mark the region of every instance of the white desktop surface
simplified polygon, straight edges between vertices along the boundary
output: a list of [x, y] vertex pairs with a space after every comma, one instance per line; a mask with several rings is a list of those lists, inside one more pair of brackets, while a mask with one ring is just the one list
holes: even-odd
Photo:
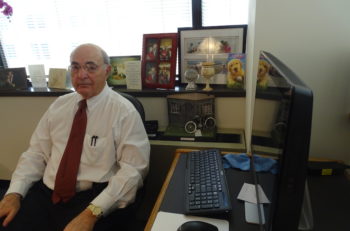
[[229, 222], [226, 220], [216, 219], [204, 217], [190, 216], [188, 216], [183, 214], [171, 213], [159, 211], [157, 214], [156, 218], [151, 230], [154, 231], [162, 231], [166, 230], [169, 231], [175, 231], [184, 223], [188, 221], [201, 221], [209, 223], [215, 225], [218, 229], [220, 231], [228, 231], [229, 229]]

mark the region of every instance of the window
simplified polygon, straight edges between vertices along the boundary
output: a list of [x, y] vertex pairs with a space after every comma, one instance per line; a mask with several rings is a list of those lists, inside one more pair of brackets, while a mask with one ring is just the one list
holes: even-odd
[[231, 25], [248, 24], [249, 0], [202, 0], [202, 22], [203, 26]]
[[181, 110], [180, 112], [180, 105], [178, 103], [174, 102], [175, 103], [171, 103], [170, 106], [170, 113], [175, 114], [180, 114]]
[[[0, 36], [3, 52], [6, 59], [4, 61], [8, 67], [26, 67], [30, 64], [45, 64], [47, 74], [50, 67], [67, 67], [69, 63], [69, 53], [79, 44], [88, 42], [97, 44], [104, 48], [110, 56], [135, 55], [142, 55], [142, 35], [148, 33], [164, 33], [177, 32], [177, 27], [192, 27], [192, 2], [202, 2], [198, 0], [98, 0], [44, 0], [14, 1], [7, 0], [14, 10], [10, 23], [6, 17], [0, 17]], [[202, 0], [203, 18], [205, 25], [215, 25], [242, 24], [244, 20], [235, 23], [230, 12], [237, 9], [230, 2], [246, 2], [250, 0]], [[243, 7], [246, 14], [249, 12]], [[217, 3], [222, 7], [218, 8]]]
[[207, 115], [212, 115], [213, 113], [213, 104], [211, 103], [206, 103], [202, 105], [202, 113], [200, 114]]

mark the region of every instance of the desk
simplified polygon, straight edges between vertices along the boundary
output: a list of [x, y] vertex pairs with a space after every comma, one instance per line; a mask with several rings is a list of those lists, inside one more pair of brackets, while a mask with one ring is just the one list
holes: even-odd
[[[343, 175], [337, 176], [308, 176], [308, 182], [314, 221], [314, 231], [320, 231], [337, 230], [341, 231], [350, 230], [350, 224], [349, 220], [350, 214], [350, 181]], [[144, 230], [150, 231], [159, 211], [183, 213], [183, 201], [181, 191], [183, 191], [183, 182], [181, 182], [181, 171], [183, 174], [184, 162], [184, 154], [179, 154], [182, 152], [187, 152], [192, 150], [184, 149], [178, 149], [176, 153], [155, 204]], [[258, 226], [245, 223], [244, 212], [244, 206], [243, 202], [236, 199], [241, 186], [245, 182], [252, 182], [252, 177], [249, 173], [230, 169], [227, 172], [227, 178], [228, 182], [235, 182], [235, 184], [229, 184], [229, 188], [233, 205], [233, 210], [231, 215], [228, 219], [230, 222], [230, 230], [239, 230], [252, 231], [259, 230]]]
[[[175, 156], [161, 190], [150, 216], [145, 228], [145, 231], [150, 231], [157, 215], [158, 211], [177, 213], [183, 214], [184, 210], [183, 193], [185, 191], [183, 182], [184, 176], [184, 170], [186, 162], [186, 154], [182, 154], [180, 153], [191, 151], [187, 149], [177, 149]], [[232, 213], [228, 215], [224, 218], [230, 222], [230, 231], [237, 230], [256, 231], [260, 229], [257, 225], [249, 224], [245, 222], [244, 203], [243, 201], [237, 200], [237, 196], [244, 182], [253, 183], [253, 177], [251, 173], [232, 169], [227, 169], [227, 182], [236, 182], [233, 184], [229, 184], [229, 189], [233, 208]]]

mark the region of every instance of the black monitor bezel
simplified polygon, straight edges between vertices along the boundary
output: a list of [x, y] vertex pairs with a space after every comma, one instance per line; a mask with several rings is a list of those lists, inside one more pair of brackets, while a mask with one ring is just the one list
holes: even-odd
[[[291, 101], [288, 119], [288, 128], [286, 132], [284, 147], [282, 155], [281, 154], [279, 173], [275, 179], [274, 191], [272, 197], [272, 202], [269, 209], [269, 215], [264, 226], [265, 230], [277, 231], [278, 230], [297, 230], [299, 222], [304, 195], [305, 183], [307, 175], [307, 164], [309, 153], [312, 120], [313, 94], [311, 90], [305, 85], [295, 73], [282, 62], [269, 52], [262, 51], [261, 56], [269, 62], [287, 82], [290, 86]], [[259, 173], [256, 173], [257, 184], [259, 182]], [[293, 154], [298, 152], [298, 155]]]

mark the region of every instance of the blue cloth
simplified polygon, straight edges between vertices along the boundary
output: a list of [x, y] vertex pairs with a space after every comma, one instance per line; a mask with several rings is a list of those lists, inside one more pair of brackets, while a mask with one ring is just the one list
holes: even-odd
[[[239, 154], [227, 154], [223, 156], [223, 167], [226, 168], [236, 168], [241, 170], [246, 171], [250, 169], [250, 157], [245, 154], [246, 153], [243, 153]], [[277, 174], [278, 171], [277, 162], [275, 159], [263, 157], [255, 155], [254, 156], [254, 161], [255, 171], [258, 172], [270, 172], [273, 174]]]
[[254, 164], [256, 172], [270, 172], [273, 174], [277, 174], [278, 171], [277, 162], [275, 159], [263, 157], [256, 155], [254, 155]]
[[223, 167], [226, 168], [237, 168], [245, 171], [250, 169], [250, 158], [244, 153], [240, 154], [227, 154], [223, 156]]

